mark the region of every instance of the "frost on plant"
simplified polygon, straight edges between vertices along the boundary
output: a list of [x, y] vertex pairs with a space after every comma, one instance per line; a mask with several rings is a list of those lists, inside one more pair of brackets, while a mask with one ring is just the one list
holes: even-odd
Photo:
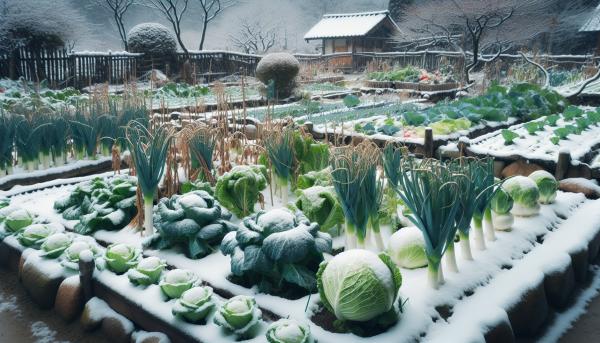
[[536, 184], [538, 188], [540, 195], [539, 202], [542, 204], [548, 204], [553, 203], [556, 198], [558, 187], [558, 183], [553, 175], [543, 170], [538, 170], [529, 175], [529, 178], [533, 180]]
[[209, 254], [214, 250], [211, 246], [218, 245], [226, 233], [236, 229], [235, 225], [229, 222], [232, 214], [224, 208], [210, 195], [204, 191], [194, 191], [181, 195], [175, 195], [170, 198], [164, 198], [155, 206], [154, 227], [159, 231], [145, 241], [144, 245], [159, 249], [165, 249], [177, 246], [181, 247], [187, 256], [194, 259], [200, 258]]
[[79, 220], [74, 229], [78, 234], [90, 234], [98, 230], [118, 230], [129, 224], [137, 212], [136, 207], [136, 195], [137, 181], [135, 177], [125, 176], [120, 176], [109, 180], [98, 178], [79, 184], [71, 193], [55, 202], [54, 207], [66, 220]]
[[409, 227], [403, 228], [393, 234], [389, 240], [389, 244], [388, 253], [395, 264], [402, 268], [413, 269], [427, 266], [427, 257], [425, 249], [425, 243], [422, 232], [416, 227], [411, 226]]
[[295, 203], [295, 207], [303, 212], [310, 221], [319, 223], [321, 231], [329, 233], [333, 235], [338, 236], [341, 230], [341, 226], [344, 222], [344, 216], [343, 211], [340, 205], [333, 187], [328, 187], [315, 186], [298, 191], [298, 197]]
[[108, 268], [112, 271], [118, 274], [122, 274], [126, 272], [131, 268], [135, 267], [138, 263], [140, 259], [141, 255], [140, 249], [134, 247], [129, 245], [120, 243], [116, 243], [109, 246], [106, 250], [104, 255], [104, 259]]
[[337, 255], [330, 261], [322, 263], [317, 274], [320, 298], [326, 308], [340, 320], [344, 321], [365, 322], [373, 320], [391, 311], [395, 311], [394, 306], [402, 281], [401, 273], [387, 254], [383, 253], [379, 255], [369, 251], [360, 249], [353, 249]]
[[212, 299], [213, 289], [208, 286], [200, 286], [191, 288], [182, 293], [181, 297], [177, 300], [172, 309], [173, 315], [178, 316], [191, 323], [197, 323], [203, 321], [214, 307], [215, 303]]
[[523, 176], [515, 176], [505, 181], [503, 187], [513, 199], [514, 203], [512, 210], [512, 214], [519, 217], [525, 217], [534, 216], [539, 213], [540, 207], [538, 203], [540, 198], [540, 192], [535, 182], [530, 178]]
[[274, 293], [292, 296], [297, 295], [303, 295], [316, 289], [316, 282], [315, 275], [319, 265], [323, 260], [323, 253], [331, 253], [332, 245], [331, 235], [319, 231], [319, 224], [310, 222], [301, 212], [292, 213], [289, 209], [280, 208], [267, 211], [261, 211], [254, 215], [244, 218], [237, 231], [228, 233], [221, 243], [221, 250], [223, 254], [231, 256], [231, 270], [234, 278], [244, 285], [250, 287], [256, 284], [262, 292]]
[[252, 328], [258, 323], [261, 318], [262, 312], [258, 307], [254, 298], [247, 296], [239, 295], [230, 299], [221, 305], [217, 311], [214, 318], [214, 322], [230, 333], [235, 335], [240, 338], [247, 338]]
[[131, 283], [136, 285], [140, 285], [147, 286], [153, 284], [157, 284], [166, 266], [166, 262], [157, 257], [152, 256], [140, 260], [138, 264], [133, 268], [132, 268], [127, 271], [127, 275]]
[[176, 299], [180, 298], [183, 293], [199, 284], [200, 280], [196, 274], [191, 271], [187, 270], [179, 269], [175, 269], [167, 272], [162, 279], [159, 284], [162, 291], [168, 298], [172, 299]]
[[225, 207], [240, 218], [242, 218], [254, 212], [254, 207], [259, 199], [260, 192], [266, 188], [267, 184], [267, 174], [265, 166], [254, 165], [252, 166], [241, 165], [233, 167], [232, 170], [222, 175], [217, 181], [215, 192], [215, 196], [221, 205]]
[[268, 343], [312, 343], [313, 341], [310, 331], [310, 326], [301, 324], [294, 320], [288, 319], [281, 319], [271, 324], [270, 324], [266, 332], [266, 336]]

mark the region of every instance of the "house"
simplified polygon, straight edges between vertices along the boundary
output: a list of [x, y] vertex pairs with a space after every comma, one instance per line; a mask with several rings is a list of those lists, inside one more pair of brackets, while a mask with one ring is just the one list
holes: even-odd
[[322, 19], [305, 34], [304, 38], [307, 42], [318, 40], [322, 42], [321, 50], [322, 54], [344, 54], [344, 56], [334, 57], [335, 63], [341, 67], [352, 67], [355, 58], [357, 53], [366, 52], [383, 52], [390, 51], [393, 47], [391, 43], [394, 36], [400, 33], [400, 29], [391, 17], [389, 11], [382, 11], [339, 14], [325, 14]]
[[[593, 10], [590, 15], [581, 27], [580, 26], [579, 32], [582, 34], [587, 35], [588, 41], [589, 42], [588, 47], [595, 43], [595, 48], [593, 52], [596, 53], [600, 52], [600, 5]], [[585, 52], [589, 52], [590, 48]]]

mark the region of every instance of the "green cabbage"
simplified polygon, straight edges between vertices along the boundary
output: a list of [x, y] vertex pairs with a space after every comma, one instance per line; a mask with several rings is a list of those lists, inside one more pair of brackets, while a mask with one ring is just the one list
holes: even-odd
[[257, 324], [261, 317], [262, 313], [258, 307], [254, 298], [249, 296], [238, 295], [230, 299], [221, 305], [215, 315], [214, 319], [214, 323], [222, 327], [228, 331], [241, 338], [245, 337], [252, 328]]
[[353, 249], [337, 255], [328, 262], [322, 263], [317, 274], [319, 292], [321, 300], [327, 309], [335, 315], [339, 320], [363, 322], [369, 321], [394, 310], [394, 306], [402, 280], [400, 272], [389, 256], [384, 253], [378, 255], [367, 250]]
[[538, 170], [529, 175], [529, 178], [533, 180], [536, 184], [539, 190], [540, 196], [539, 200], [541, 204], [549, 204], [553, 202], [556, 198], [558, 187], [558, 183], [553, 175], [543, 170]]
[[155, 207], [154, 223], [157, 233], [144, 241], [144, 246], [159, 249], [164, 249], [179, 246], [189, 258], [195, 259], [203, 257], [211, 253], [214, 246], [219, 244], [227, 232], [235, 230], [236, 226], [228, 221], [232, 216], [230, 212], [220, 206], [219, 202], [205, 191], [193, 191], [182, 195], [175, 195], [170, 198], [162, 198]]
[[396, 265], [403, 268], [412, 269], [424, 267], [428, 265], [427, 257], [425, 249], [425, 243], [422, 232], [416, 227], [411, 226], [409, 227], [403, 228], [396, 232], [390, 237], [388, 251], [389, 255]]
[[106, 250], [104, 255], [104, 259], [109, 269], [114, 272], [118, 274], [122, 274], [126, 272], [131, 268], [136, 266], [141, 256], [141, 252], [140, 249], [134, 247], [126, 244], [118, 243], [109, 246]]
[[48, 236], [46, 240], [42, 243], [41, 248], [42, 252], [41, 256], [49, 258], [58, 258], [71, 244], [73, 240], [72, 235], [64, 233], [55, 233], [55, 234]]
[[316, 289], [316, 283], [315, 274], [318, 269], [319, 264], [324, 258], [323, 253], [331, 253], [332, 245], [331, 235], [319, 231], [319, 224], [311, 223], [301, 211], [294, 213], [285, 208], [279, 208], [268, 211], [261, 211], [251, 216], [244, 218], [237, 231], [228, 233], [224, 238], [221, 244], [221, 250], [223, 254], [231, 256], [231, 271], [234, 277], [239, 279], [242, 284], [258, 285], [259, 289], [266, 293], [298, 292], [305, 293]]
[[332, 185], [331, 168], [327, 167], [319, 171], [312, 171], [305, 174], [299, 176], [296, 183], [296, 188], [301, 190], [309, 188], [315, 186], [321, 186], [326, 187]]
[[180, 298], [183, 293], [199, 284], [200, 282], [199, 278], [192, 272], [188, 270], [179, 269], [175, 269], [167, 272], [162, 279], [159, 284], [160, 288], [167, 297], [171, 299], [175, 299]]
[[490, 206], [493, 211], [498, 214], [506, 214], [510, 212], [513, 207], [514, 202], [512, 198], [508, 192], [502, 187], [499, 188], [492, 199]]
[[[334, 189], [332, 186], [328, 187], [315, 186], [298, 191], [298, 197], [294, 205], [304, 213], [311, 222], [317, 222], [320, 226], [320, 230], [332, 234], [339, 231], [339, 225], [343, 224], [345, 218]], [[338, 228], [338, 230], [330, 230], [335, 228]]]
[[137, 178], [128, 176], [118, 176], [108, 181], [100, 178], [81, 183], [68, 195], [57, 200], [54, 204], [55, 210], [68, 220], [79, 220], [73, 230], [80, 234], [89, 234], [99, 230], [118, 230], [129, 224], [137, 212], [136, 201]]
[[64, 231], [64, 229], [61, 225], [43, 224], [33, 224], [28, 226], [22, 231], [18, 233], [17, 238], [22, 245], [26, 247], [31, 247], [36, 249], [40, 249], [43, 242], [51, 235], [55, 233], [60, 231]]
[[130, 281], [131, 282], [136, 285], [143, 285], [145, 286], [158, 283], [158, 282], [163, 271], [166, 266], [166, 262], [157, 257], [148, 257], [141, 260], [135, 267], [128, 270], [127, 275]]
[[265, 166], [251, 166], [241, 165], [235, 167], [230, 171], [222, 175], [217, 181], [215, 192], [215, 196], [221, 204], [240, 218], [242, 218], [254, 212], [254, 205], [258, 202], [261, 191], [267, 188], [267, 174]]
[[539, 206], [538, 202], [540, 197], [540, 193], [536, 184], [532, 179], [522, 176], [515, 176], [505, 181], [503, 187], [513, 199], [514, 203], [512, 210], [512, 214], [516, 216], [520, 216], [524, 217], [537, 215], [539, 212]]
[[197, 323], [204, 320], [215, 305], [212, 299], [213, 289], [207, 286], [202, 286], [200, 287], [196, 287], [186, 290], [177, 301], [173, 307], [172, 310], [173, 315], [178, 316], [191, 323]]
[[61, 263], [64, 267], [75, 270], [79, 270], [79, 262], [81, 253], [85, 251], [89, 251], [93, 256], [98, 256], [100, 249], [96, 242], [88, 237], [83, 237], [83, 236], [74, 240], [74, 242], [66, 249], [64, 253], [64, 257]]
[[16, 209], [8, 214], [5, 219], [5, 225], [9, 232], [14, 233], [18, 233], [22, 231], [26, 227], [32, 224], [34, 219], [33, 215], [29, 211], [25, 209]]
[[287, 319], [280, 319], [269, 326], [266, 333], [267, 341], [270, 343], [312, 343], [313, 341], [310, 331], [310, 327], [307, 325], [303, 325], [293, 320]]

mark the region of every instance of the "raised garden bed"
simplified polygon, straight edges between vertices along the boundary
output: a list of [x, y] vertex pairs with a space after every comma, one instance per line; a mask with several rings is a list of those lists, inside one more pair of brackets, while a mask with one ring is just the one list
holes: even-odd
[[462, 86], [458, 83], [444, 83], [438, 84], [418, 83], [412, 82], [390, 81], [384, 81], [368, 80], [364, 82], [365, 87], [372, 88], [387, 88], [399, 90], [408, 90], [426, 92], [437, 92], [442, 91], [457, 90]]
[[[450, 337], [457, 341], [511, 342], [537, 335], [543, 328], [553, 310], [564, 309], [574, 295], [574, 290], [585, 285], [589, 277], [588, 264], [597, 257], [600, 245], [600, 219], [595, 215], [600, 209], [600, 201], [586, 200], [581, 194], [559, 193], [556, 204], [542, 206], [540, 217], [517, 218], [511, 232], [497, 232], [497, 241], [488, 243], [488, 250], [474, 252], [475, 261], [459, 261], [460, 274], [446, 273], [446, 283], [438, 290], [432, 290], [425, 285], [426, 271], [422, 269], [410, 270], [402, 269], [403, 283], [400, 293], [401, 299], [405, 300], [399, 322], [388, 331], [371, 337], [362, 337], [331, 332], [331, 319], [317, 315], [322, 312], [317, 295], [291, 300], [266, 294], [232, 283], [229, 278], [229, 257], [216, 252], [200, 260], [192, 260], [175, 250], [145, 250], [145, 254], [164, 258], [171, 267], [190, 269], [215, 290], [217, 300], [240, 294], [254, 296], [263, 313], [263, 323], [258, 330], [263, 334], [266, 324], [280, 317], [290, 317], [310, 324], [312, 335], [321, 342], [344, 340], [351, 342], [401, 342], [446, 340]], [[126, 277], [105, 270], [94, 274], [93, 283], [94, 295], [103, 299], [115, 310], [135, 322], [138, 327], [151, 331], [159, 330], [171, 335], [172, 341], [231, 342], [231, 336], [225, 336], [210, 321], [205, 325], [188, 324], [172, 316], [170, 312], [173, 301], [163, 302], [158, 286], [143, 288], [133, 286]], [[26, 194], [11, 193], [13, 205], [34, 208], [51, 221], [62, 220], [52, 209], [53, 201], [74, 186], [68, 186]], [[20, 257], [23, 249], [15, 239], [9, 237], [0, 246], [0, 259], [16, 270], [30, 258], [29, 263], [36, 263], [36, 253], [27, 253], [28, 258], [22, 261]], [[117, 232], [100, 231], [95, 234], [97, 241], [105, 245], [114, 242], [127, 242], [141, 247], [140, 234], [126, 228]], [[260, 334], [250, 341], [262, 342], [265, 337]], [[56, 270], [56, 265], [39, 264], [50, 270]]]
[[536, 164], [551, 172], [560, 169], [560, 177], [578, 177], [597, 178], [600, 174], [598, 174], [598, 165], [594, 163], [600, 147], [600, 118], [596, 109], [587, 107], [583, 108], [569, 107], [564, 114], [540, 119], [512, 126], [504, 130], [499, 130], [465, 142], [468, 146], [466, 154], [474, 156], [492, 156], [498, 161], [507, 164], [518, 161]]

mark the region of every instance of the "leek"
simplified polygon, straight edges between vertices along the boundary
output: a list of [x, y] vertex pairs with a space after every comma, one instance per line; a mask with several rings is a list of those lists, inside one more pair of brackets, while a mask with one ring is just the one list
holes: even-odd
[[137, 121], [132, 121], [126, 129], [126, 138], [136, 170], [138, 179], [138, 183], [141, 189], [144, 202], [144, 230], [147, 237], [153, 234], [153, 221], [152, 216], [153, 200], [166, 167], [166, 161], [170, 145], [173, 135], [172, 129], [161, 126], [151, 132], [141, 123]]
[[294, 152], [294, 143], [293, 130], [289, 128], [284, 128], [280, 130], [275, 129], [264, 137], [264, 143], [265, 147], [271, 166], [272, 166], [271, 170], [275, 177], [276, 182], [281, 191], [282, 199], [284, 206], [287, 206], [288, 200], [288, 185], [291, 180], [293, 173], [295, 155]]

